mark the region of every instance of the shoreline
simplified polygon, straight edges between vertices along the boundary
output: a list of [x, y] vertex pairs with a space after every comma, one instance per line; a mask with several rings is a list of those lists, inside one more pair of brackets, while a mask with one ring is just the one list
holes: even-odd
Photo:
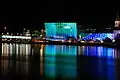
[[2, 41], [2, 43], [6, 43], [11, 44], [9, 43], [14, 44], [38, 44], [51, 45], [65, 45], [78, 46], [101, 46], [111, 48], [116, 48], [120, 49], [120, 44], [114, 43], [60, 43], [56, 42], [58, 43], [54, 42], [23, 42], [25, 43], [21, 42], [14, 42]]
[[58, 43], [54, 42], [23, 42], [25, 43], [21, 42], [14, 42], [2, 41], [2, 43], [6, 43], [10, 44], [8, 43], [17, 44], [39, 44], [52, 45], [69, 45], [82, 46], [101, 46], [108, 47], [117, 48], [119, 46], [120, 48], [120, 46], [115, 44], [116, 43], [60, 43], [56, 42]]

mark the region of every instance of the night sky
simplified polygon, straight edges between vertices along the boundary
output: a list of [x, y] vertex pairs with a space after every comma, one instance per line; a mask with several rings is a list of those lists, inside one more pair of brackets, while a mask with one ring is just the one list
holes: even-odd
[[[47, 1], [45, 2], [6, 2], [1, 5], [2, 6], [1, 13], [2, 13], [1, 16], [0, 21], [1, 19], [1, 28], [5, 27], [4, 26], [4, 25], [8, 27], [10, 31], [11, 30], [19, 30], [23, 28], [24, 27], [32, 29], [35, 28], [43, 28], [44, 25], [42, 24], [45, 22], [64, 21], [67, 22], [76, 22], [80, 25], [92, 25], [97, 28], [97, 25], [99, 25], [102, 27], [108, 27], [112, 25], [114, 25], [114, 19], [115, 21], [117, 11], [119, 11], [117, 7], [112, 4], [107, 4], [107, 6], [105, 2], [104, 4], [98, 3], [91, 3], [87, 2], [82, 3], [78, 2], [67, 2], [57, 1], [55, 2]], [[111, 5], [115, 7], [110, 7]]]

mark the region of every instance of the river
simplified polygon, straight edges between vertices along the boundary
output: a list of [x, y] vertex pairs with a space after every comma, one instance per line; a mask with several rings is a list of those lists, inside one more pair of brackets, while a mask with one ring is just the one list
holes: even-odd
[[21, 80], [66, 80], [119, 80], [120, 64], [120, 50], [113, 48], [108, 48], [101, 46], [83, 46], [57, 45], [53, 45], [33, 44], [16, 44], [12, 43], [8, 44], [6, 43], [2, 43], [1, 66], [1, 80], [14, 80], [12, 79]]

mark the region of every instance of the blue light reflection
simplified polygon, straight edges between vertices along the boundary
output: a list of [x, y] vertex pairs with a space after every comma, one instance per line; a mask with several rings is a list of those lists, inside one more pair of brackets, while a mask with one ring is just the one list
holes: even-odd
[[57, 77], [55, 76], [59, 75], [64, 78], [65, 77], [76, 77], [77, 75], [76, 69], [77, 67], [76, 57], [77, 53], [77, 46], [67, 46], [63, 45], [65, 46], [61, 45], [46, 45], [45, 50], [45, 59], [44, 57], [45, 64], [45, 75], [51, 77]]

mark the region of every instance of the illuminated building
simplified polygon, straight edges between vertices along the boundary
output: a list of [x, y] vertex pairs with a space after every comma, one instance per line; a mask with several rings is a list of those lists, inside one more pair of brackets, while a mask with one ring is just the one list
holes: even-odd
[[49, 38], [53, 37], [54, 38], [66, 38], [70, 37], [77, 38], [77, 23], [64, 23], [60, 22], [58, 23], [45, 23], [46, 37]]
[[86, 40], [90, 40], [90, 39], [94, 40], [98, 39], [96, 40], [103, 40], [108, 37], [109, 38], [113, 40], [116, 36], [118, 34], [120, 34], [120, 27], [119, 29], [120, 25], [120, 19], [118, 15], [118, 12], [117, 15], [115, 23], [113, 30], [111, 26], [111, 28], [106, 28], [103, 30], [101, 31], [103, 32], [95, 32], [91, 30], [93, 29], [86, 29], [83, 33], [82, 31], [79, 35], [79, 38]]
[[115, 27], [120, 27], [120, 19], [118, 15], [118, 14], [117, 12], [117, 17], [115, 23]]
[[117, 17], [115, 23], [115, 27], [113, 31], [114, 35], [114, 38], [116, 38], [117, 34], [120, 34], [120, 27], [119, 29], [120, 25], [120, 19], [118, 15], [118, 14], [117, 12]]
[[99, 40], [103, 40], [107, 37], [111, 39], [114, 39], [114, 34], [112, 33], [83, 33], [82, 35], [81, 33], [82, 39], [87, 40], [91, 39], [96, 40], [96, 39]]

